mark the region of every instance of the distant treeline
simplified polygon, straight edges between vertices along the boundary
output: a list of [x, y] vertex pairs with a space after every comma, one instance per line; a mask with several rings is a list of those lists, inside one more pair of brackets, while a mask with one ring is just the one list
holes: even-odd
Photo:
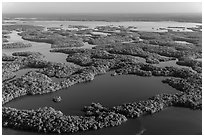
[[27, 18], [36, 18], [36, 20], [51, 20], [70, 21], [170, 21], [187, 22], [202, 23], [202, 14], [200, 13], [172, 13], [166, 14], [161, 13], [155, 14], [146, 14], [148, 13], [142, 14], [132, 14], [134, 13], [128, 14], [92, 14], [94, 13], [88, 14], [64, 14], [56, 14], [52, 13], [54, 14], [3, 14], [3, 18], [26, 18], [20, 20], [30, 20]]

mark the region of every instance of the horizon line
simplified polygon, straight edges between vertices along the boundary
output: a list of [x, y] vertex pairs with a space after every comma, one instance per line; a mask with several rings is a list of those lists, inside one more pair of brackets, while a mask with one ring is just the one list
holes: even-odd
[[2, 14], [202, 14], [202, 12], [168, 12], [164, 13], [154, 12], [155, 13], [147, 12], [142, 12], [136, 13], [130, 12], [132, 13], [125, 13], [123, 12], [119, 13], [121, 12], [115, 13], [117, 12], [104, 13], [100, 12], [96, 13], [90, 13], [92, 12], [88, 13], [90, 12], [85, 13], [81, 12], [75, 12], [69, 13], [71, 12], [67, 13], [63, 12], [65, 13], [3, 13], [2, 11]]

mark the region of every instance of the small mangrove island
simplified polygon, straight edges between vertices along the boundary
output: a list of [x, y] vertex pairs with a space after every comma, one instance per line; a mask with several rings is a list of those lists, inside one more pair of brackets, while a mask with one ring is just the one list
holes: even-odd
[[[51, 27], [46, 30], [43, 26], [12, 24], [14, 25], [5, 25], [2, 28], [3, 42], [2, 47], [3, 49], [2, 60], [2, 126], [5, 128], [50, 134], [69, 134], [91, 130], [98, 130], [102, 128], [118, 126], [129, 120], [134, 119], [148, 115], [152, 115], [170, 107], [178, 107], [201, 111], [202, 109], [202, 61], [198, 60], [202, 58], [202, 33], [200, 30], [202, 26], [195, 28], [188, 28], [191, 32], [168, 31], [162, 32], [138, 31], [132, 30], [137, 28], [137, 26], [99, 26], [92, 28], [85, 25], [66, 25], [67, 29], [62, 29], [65, 25], [60, 24], [60, 29]], [[99, 102], [93, 102], [89, 105], [81, 108], [85, 115], [68, 115], [52, 107], [47, 106], [36, 109], [20, 109], [4, 106], [13, 100], [27, 96], [31, 96], [47, 94], [57, 92], [61, 90], [80, 83], [85, 83], [93, 81], [99, 75], [105, 74], [110, 71], [112, 76], [117, 79], [117, 75], [132, 75], [144, 77], [165, 77], [161, 84], [166, 84], [176, 89], [178, 93], [163, 93], [152, 96], [145, 100], [125, 102], [114, 106], [105, 106]], [[50, 50], [46, 51], [54, 56], [58, 54], [66, 56], [66, 63], [50, 61], [46, 60], [47, 55], [35, 51], [35, 48], [29, 51], [35, 42], [38, 43], [46, 43], [50, 45]], [[9, 34], [16, 30], [20, 38], [29, 43], [19, 42], [10, 42]], [[67, 99], [59, 95], [49, 99], [56, 103]], [[34, 70], [17, 77], [18, 72], [28, 68]], [[93, 48], [84, 48], [84, 43], [88, 43]], [[189, 42], [187, 44], [175, 42], [177, 41]], [[19, 49], [15, 51], [7, 52], [12, 49]], [[161, 63], [166, 63], [166, 66], [160, 66]], [[174, 65], [168, 64], [168, 62], [174, 62]], [[176, 27], [168, 27], [168, 29], [173, 29]], [[100, 34], [101, 32], [108, 35]], [[44, 45], [40, 45], [42, 49]]]

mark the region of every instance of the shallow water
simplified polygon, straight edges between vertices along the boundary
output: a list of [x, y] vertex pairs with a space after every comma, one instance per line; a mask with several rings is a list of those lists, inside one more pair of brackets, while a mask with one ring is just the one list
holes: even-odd
[[20, 35], [17, 34], [20, 33], [16, 31], [13, 31], [7, 35], [11, 37], [7, 39], [10, 41], [6, 43], [9, 43], [20, 42], [29, 43], [29, 42], [22, 39]]
[[[179, 30], [180, 31], [189, 31], [189, 32], [193, 31], [186, 28], [191, 27], [196, 27], [196, 25], [202, 25], [199, 23], [193, 23], [183, 22], [165, 21], [152, 22], [150, 21], [130, 21], [114, 22], [96, 21], [27, 21], [23, 23], [21, 22], [23, 21], [17, 21], [17, 24], [23, 24], [34, 25], [38, 25], [46, 27], [60, 27], [60, 25], [63, 29], [67, 29], [69, 25], [82, 25], [87, 26], [90, 28], [94, 28], [97, 26], [111, 26], [109, 25], [116, 26], [122, 26], [127, 27], [132, 26], [137, 27], [136, 31], [144, 31], [161, 32], [165, 32], [168, 30], [162, 30], [158, 28], [167, 28], [169, 29], [175, 31]], [[178, 28], [168, 28], [169, 27], [184, 27], [184, 29]]]
[[191, 43], [184, 41], [175, 41], [176, 43], [183, 44], [191, 44]]
[[[104, 75], [98, 76], [92, 82], [78, 84], [66, 89], [58, 91], [57, 92], [43, 95], [29, 96], [25, 96], [14, 100], [4, 105], [8, 107], [14, 107], [18, 109], [36, 109], [40, 107], [51, 106], [57, 110], [61, 110], [65, 115], [85, 115], [81, 110], [85, 105], [89, 105], [93, 102], [98, 102], [105, 106], [110, 107], [124, 103], [132, 102], [141, 100], [145, 100], [152, 96], [162, 93], [171, 93], [173, 94], [179, 91], [161, 82], [164, 77], [142, 77], [131, 75], [110, 76], [111, 72]], [[202, 111], [195, 111], [184, 108], [174, 108], [172, 107], [151, 116], [146, 116], [136, 119], [128, 119], [128, 121], [117, 127], [106, 128], [99, 130], [76, 133], [79, 134], [154, 134], [201, 134], [202, 126]], [[66, 60], [66, 54], [49, 52], [51, 45], [46, 43], [31, 42], [24, 40], [14, 31], [10, 36], [9, 42], [27, 42], [32, 43], [33, 47], [13, 49], [3, 49], [2, 52], [10, 55], [14, 52], [21, 51], [30, 51], [39, 52], [44, 55], [46, 60], [54, 62], [59, 62], [69, 64]], [[30, 21], [23, 24], [29, 23], [35, 25], [43, 25], [47, 27], [54, 27], [62, 24], [65, 29], [69, 25], [83, 25], [93, 27], [100, 25], [109, 25], [114, 22], [74, 22], [70, 21], [62, 22], [63, 21], [57, 22], [36, 21], [32, 22]], [[152, 26], [152, 22], [147, 22], [143, 24], [140, 22], [122, 22], [115, 22], [114, 25], [126, 25], [130, 26], [133, 25], [137, 26], [139, 30], [152, 30]], [[15, 130], [7, 128], [2, 129], [3, 134], [36, 134], [38, 133]], [[180, 66], [176, 64], [176, 61], [168, 61], [166, 62], [160, 62], [157, 66], [171, 66], [183, 68], [186, 66]], [[180, 23], [168, 22], [161, 24], [163, 22], [154, 22], [153, 24], [159, 27], [172, 26], [172, 23], [176, 26], [181, 26]], [[21, 76], [33, 69], [25, 69], [17, 71], [17, 77]], [[51, 100], [55, 96], [61, 96], [63, 100], [59, 103], [56, 103]], [[182, 23], [182, 26], [189, 27], [196, 25], [192, 23]], [[90, 45], [87, 42], [83, 48], [90, 48], [95, 45]], [[145, 62], [145, 59], [136, 57], [140, 62]], [[56, 78], [51, 78], [55, 81], [59, 80]]]
[[97, 35], [108, 36], [109, 34], [110, 33], [100, 32], [95, 31], [93, 32], [92, 33], [92, 34]]
[[[70, 64], [70, 62], [67, 62], [66, 59], [67, 55], [63, 53], [60, 53], [50, 52], [51, 48], [51, 44], [39, 42], [34, 42], [26, 40], [23, 40], [21, 36], [20, 35], [19, 36], [17, 31], [13, 31], [13, 32], [9, 34], [10, 38], [11, 39], [8, 39], [10, 43], [15, 42], [31, 43], [32, 45], [32, 47], [20, 48], [6, 49], [2, 49], [2, 52], [7, 54], [8, 55], [12, 55], [13, 52], [30, 51], [35, 52], [39, 52], [44, 55], [45, 58], [43, 59], [53, 62], [58, 62], [68, 64]], [[86, 42], [85, 41], [83, 48], [91, 48], [95, 46], [97, 45], [91, 45]], [[81, 46], [80, 48], [82, 48]]]
[[198, 59], [194, 59], [196, 60], [202, 62], [202, 58], [196, 58]]
[[176, 60], [172, 60], [163, 62], [161, 62], [158, 64], [153, 64], [153, 65], [161, 67], [168, 67], [172, 66], [178, 68], [184, 68], [191, 69], [192, 71], [191, 67], [186, 66], [182, 66], [175, 63], [179, 60], [177, 58]]
[[34, 52], [39, 52], [44, 55], [46, 60], [54, 62], [59, 62], [69, 64], [66, 61], [66, 56], [67, 56], [66, 54], [58, 53], [52, 53], [50, 52], [51, 48], [51, 44], [38, 42], [33, 42], [25, 40], [23, 40], [17, 33], [19, 32], [13, 31], [10, 35], [9, 33], [10, 37], [9, 42], [16, 42], [31, 43], [32, 45], [32, 47], [20, 48], [6, 49], [2, 49], [2, 52], [8, 54], [8, 55], [12, 55], [13, 52], [29, 51]]

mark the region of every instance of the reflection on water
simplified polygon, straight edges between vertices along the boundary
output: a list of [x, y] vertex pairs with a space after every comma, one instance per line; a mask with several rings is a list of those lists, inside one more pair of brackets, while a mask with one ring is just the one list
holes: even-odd
[[[9, 33], [10, 37], [9, 42], [16, 42], [31, 43], [32, 45], [32, 47], [20, 48], [6, 49], [2, 49], [2, 52], [7, 54], [8, 55], [12, 55], [13, 52], [29, 51], [34, 52], [39, 52], [45, 56], [45, 60], [47, 60], [53, 62], [58, 62], [68, 64], [70, 64], [70, 62], [67, 62], [66, 59], [67, 55], [62, 53], [60, 53], [50, 52], [51, 48], [51, 44], [39, 42], [33, 42], [25, 40], [22, 39], [21, 36], [18, 35], [18, 32], [14, 31], [10, 34]], [[85, 46], [82, 47], [84, 48], [91, 48], [95, 46], [96, 45], [91, 45], [86, 42], [85, 45]]]
[[[136, 135], [140, 134], [147, 135], [201, 135], [202, 133], [202, 113], [199, 111], [193, 111], [189, 109], [185, 108], [177, 108], [173, 107], [162, 111], [153, 115], [144, 116], [139, 118], [134, 119], [130, 119], [126, 122], [121, 125], [116, 127], [104, 128], [99, 130], [82, 132], [76, 133], [76, 135], [82, 135], [80, 134], [87, 135]], [[26, 135], [33, 134], [37, 134], [34, 132], [30, 132], [15, 130], [7, 128], [3, 128], [3, 134], [18, 135], [22, 134]]]
[[[144, 100], [148, 99], [148, 98], [157, 94], [164, 93], [170, 93], [174, 94], [178, 91], [171, 87], [161, 82], [164, 77], [143, 77], [131, 75], [110, 76], [110, 72], [106, 74], [96, 77], [93, 81], [86, 83], [82, 83], [71, 87], [67, 89], [64, 89], [54, 93], [42, 95], [30, 96], [23, 97], [12, 101], [5, 105], [6, 106], [14, 107], [20, 109], [28, 109], [37, 108], [45, 106], [51, 106], [61, 111], [66, 114], [73, 115], [81, 115], [84, 114], [80, 111], [83, 106], [91, 104], [93, 102], [99, 102], [104, 105], [112, 107], [112, 106], [135, 101]], [[52, 102], [52, 96], [61, 96], [63, 100], [59, 103]], [[147, 84], [149, 86], [143, 86]], [[80, 99], [80, 101], [76, 99]]]
[[11, 38], [7, 40], [9, 40], [9, 42], [19, 42], [28, 43], [28, 42], [32, 44], [32, 47], [20, 48], [6, 49], [2, 49], [2, 52], [8, 54], [8, 55], [12, 55], [13, 52], [30, 51], [33, 52], [39, 52], [44, 55], [46, 60], [54, 62], [59, 62], [68, 64], [70, 64], [66, 62], [66, 54], [58, 53], [52, 53], [50, 52], [51, 44], [46, 43], [34, 42], [29, 41], [25, 40], [22, 39], [21, 36], [18, 35], [16, 31], [13, 31], [11, 35], [10, 33]]
[[95, 35], [99, 35], [108, 36], [109, 34], [110, 33], [99, 32], [95, 31], [91, 33]]
[[[110, 107], [124, 103], [132, 102], [141, 100], [145, 100], [152, 96], [162, 93], [169, 93], [173, 94], [179, 91], [161, 82], [165, 77], [142, 77], [131, 75], [110, 76], [110, 73], [96, 77], [95, 80], [88, 83], [83, 83], [69, 87], [71, 88], [61, 90], [57, 92], [43, 95], [26, 96], [13, 100], [3, 106], [12, 107], [19, 109], [36, 109], [40, 107], [49, 106], [61, 111], [67, 115], [85, 115], [81, 110], [85, 105], [89, 105], [93, 102], [98, 102], [106, 106]], [[93, 131], [82, 132], [76, 133], [79, 134], [154, 134], [201, 134], [202, 122], [201, 111], [194, 111], [184, 108], [170, 108], [156, 114], [135, 119], [130, 119], [120, 126]], [[9, 42], [28, 42], [32, 44], [32, 47], [12, 49], [3, 49], [3, 53], [10, 55], [14, 52], [23, 51], [28, 51], [39, 52], [44, 55], [46, 60], [54, 62], [59, 62], [69, 64], [66, 60], [66, 54], [49, 52], [51, 45], [46, 43], [31, 42], [22, 39], [14, 30], [10, 35]], [[24, 24], [41, 25], [48, 27], [56, 27], [62, 24], [65, 29], [69, 25], [83, 25], [93, 27], [100, 25], [110, 25], [114, 22], [78, 22], [71, 21], [61, 22], [32, 21], [34, 22], [29, 21]], [[180, 23], [174, 22], [121, 22], [115, 22], [114, 25], [129, 25], [137, 26], [139, 30], [149, 30], [153, 24], [155, 28], [160, 27], [166, 27], [174, 25], [178, 27]], [[3, 128], [3, 134], [36, 134], [36, 133]], [[173, 61], [161, 62], [155, 65], [164, 67], [169, 66], [184, 68], [186, 66], [180, 66], [176, 64], [177, 59]], [[33, 69], [23, 69], [16, 72], [18, 78]], [[59, 103], [55, 103], [51, 100], [55, 96], [61, 96], [63, 100]], [[191, 27], [196, 24], [191, 23], [182, 23], [186, 27]], [[83, 48], [91, 48], [96, 45], [90, 45], [87, 42]], [[144, 58], [134, 57], [141, 62], [145, 62]], [[52, 78], [55, 83], [59, 79]]]
[[202, 58], [196, 58], [198, 59], [194, 59], [196, 60], [202, 62]]
[[22, 37], [17, 34], [20, 33], [16, 31], [12, 31], [13, 32], [8, 34], [8, 36], [11, 38], [7, 39], [10, 41], [7, 43], [20, 42], [29, 43], [25, 41], [21, 38]]
[[202, 115], [201, 111], [193, 111], [189, 109], [185, 108], [177, 108], [173, 107], [164, 110], [160, 112], [153, 115], [144, 116], [139, 118], [133, 119], [128, 119], [128, 121], [124, 123], [120, 126], [112, 128], [106, 128], [95, 131], [80, 132], [76, 134], [97, 135], [136, 135], [140, 134], [147, 135], [201, 135], [202, 133]]
[[175, 41], [176, 43], [183, 44], [191, 44], [191, 43], [184, 41]]
[[202, 133], [202, 114], [200, 110], [191, 110], [187, 108], [178, 108], [172, 107], [151, 116], [146, 116], [141, 118], [141, 120], [145, 129], [148, 129], [143, 133], [146, 135], [201, 135]]
[[[93, 102], [99, 102], [105, 106], [109, 106], [110, 107], [124, 103], [142, 100], [146, 100], [148, 98], [157, 94], [164, 93], [174, 93], [179, 92], [166, 84], [162, 84], [161, 80], [165, 78], [161, 77], [150, 77], [150, 78], [131, 75], [110, 76], [111, 72], [107, 73], [107, 74], [96, 77], [94, 81], [88, 83], [84, 83], [73, 86], [67, 89], [62, 90], [54, 93], [42, 95], [31, 96], [27, 96], [16, 99], [4, 105], [5, 106], [14, 107], [20, 109], [35, 109], [40, 107], [49, 106], [53, 107], [57, 110], [61, 110], [64, 114], [69, 115], [84, 115], [81, 110], [85, 105], [89, 105]], [[139, 134], [143, 132], [145, 134], [152, 133], [154, 128], [156, 133], [160, 133], [160, 129], [157, 128], [162, 127], [166, 120], [172, 125], [177, 120], [181, 123], [173, 126], [177, 129], [174, 133], [167, 125], [161, 133], [172, 134], [180, 132], [179, 130], [187, 129], [194, 125], [185, 124], [190, 122], [194, 123], [199, 122], [189, 118], [191, 116], [197, 116], [197, 119], [201, 119], [200, 111], [194, 113], [194, 111], [181, 108], [177, 109], [168, 109], [152, 116], [147, 116], [136, 119], [130, 119], [125, 123], [120, 126], [111, 128], [106, 128], [99, 130], [95, 131], [81, 132], [76, 134]], [[54, 103], [51, 99], [55, 96], [61, 96], [63, 100], [59, 103]], [[188, 133], [195, 133], [195, 129], [200, 130], [201, 126], [198, 124], [196, 128]], [[3, 130], [4, 134], [9, 134], [8, 131], [12, 133], [11, 130]], [[17, 131], [12, 131], [15, 132], [21, 132], [21, 134], [29, 134], [29, 132]], [[177, 127], [181, 125], [184, 127]], [[157, 126], [154, 124], [157, 123]]]
[[182, 69], [183, 68], [188, 69], [192, 71], [198, 73], [190, 67], [186, 66], [182, 66], [175, 63], [179, 60], [177, 58], [176, 60], [172, 60], [164, 62], [160, 62], [159, 64], [152, 64], [160, 67], [171, 67], [171, 66]]
[[[62, 27], [63, 29], [67, 29], [69, 25], [83, 25], [93, 29], [94, 28], [97, 26], [122, 26], [127, 27], [132, 26], [137, 27], [136, 31], [144, 31], [161, 32], [165, 32], [168, 30], [162, 30], [159, 28], [167, 28], [171, 30], [175, 31], [179, 30], [180, 32], [185, 31], [193, 31], [186, 28], [195, 27], [197, 26], [195, 25], [202, 25], [199, 23], [193, 23], [183, 22], [165, 21], [152, 22], [150, 21], [130, 21], [114, 22], [96, 21], [27, 21], [23, 24], [34, 25], [40, 25], [48, 28], [49, 27]], [[184, 28], [185, 29], [177, 28], [175, 28], [179, 26], [183, 26]], [[18, 24], [22, 24], [21, 20], [16, 23]], [[170, 26], [173, 28], [168, 28]]]
[[160, 67], [167, 67], [168, 65], [168, 67], [172, 66], [178, 68], [187, 68], [193, 70], [191, 68], [187, 66], [182, 66], [175, 63], [179, 60], [177, 58], [176, 60], [172, 60], [163, 62], [161, 62], [158, 64], [152, 64]]

